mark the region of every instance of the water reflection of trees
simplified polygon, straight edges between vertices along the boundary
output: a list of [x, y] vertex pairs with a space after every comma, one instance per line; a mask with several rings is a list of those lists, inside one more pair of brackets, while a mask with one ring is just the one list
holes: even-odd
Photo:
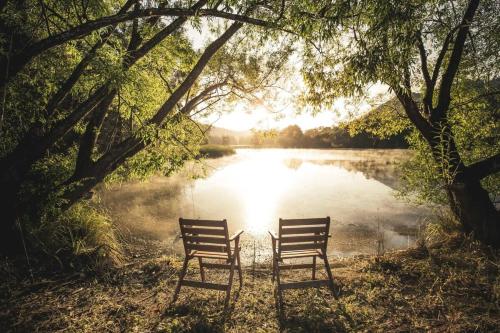
[[283, 162], [286, 167], [290, 169], [297, 170], [300, 168], [303, 163], [303, 160], [301, 159], [291, 158], [293, 159], [285, 159]]
[[366, 178], [375, 180], [393, 189], [397, 189], [399, 182], [400, 173], [396, 161], [382, 160], [307, 160], [292, 158], [283, 160], [283, 164], [289, 169], [298, 170], [304, 162], [319, 165], [328, 165], [342, 168], [350, 172], [361, 172]]

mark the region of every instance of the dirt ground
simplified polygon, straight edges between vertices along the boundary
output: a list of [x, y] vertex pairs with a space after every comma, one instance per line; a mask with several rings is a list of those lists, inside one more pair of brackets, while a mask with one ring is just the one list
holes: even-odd
[[[270, 262], [244, 268], [243, 287], [239, 289], [236, 273], [230, 308], [223, 312], [224, 292], [183, 288], [178, 302], [170, 304], [182, 258], [167, 255], [161, 243], [149, 240], [140, 240], [128, 245], [126, 262], [122, 266], [99, 273], [67, 273], [45, 279], [42, 274], [35, 274], [33, 279], [15, 275], [8, 260], [2, 264], [1, 275], [0, 332], [333, 332], [496, 332], [500, 326], [499, 296], [500, 292], [498, 253], [483, 248], [471, 241], [459, 237], [437, 245], [390, 253], [380, 258], [370, 257], [333, 260], [332, 267], [339, 296], [335, 298], [327, 288], [285, 291], [283, 312], [277, 310], [274, 286], [271, 282]], [[227, 278], [227, 271], [210, 270], [207, 275], [209, 280], [220, 281]], [[310, 279], [310, 271], [284, 276], [289, 280]], [[189, 272], [192, 278], [200, 278], [196, 262], [192, 261]]]

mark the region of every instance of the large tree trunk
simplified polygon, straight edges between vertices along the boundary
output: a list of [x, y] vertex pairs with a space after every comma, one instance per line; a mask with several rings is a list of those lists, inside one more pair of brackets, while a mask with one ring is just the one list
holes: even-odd
[[9, 254], [21, 253], [23, 248], [19, 230], [16, 226], [16, 221], [18, 202], [17, 197], [11, 193], [16, 193], [13, 187], [19, 188], [16, 184], [12, 183], [8, 184], [4, 183], [2, 188], [0, 191], [0, 210], [1, 214], [0, 233], [0, 253]]
[[466, 233], [472, 233], [474, 237], [489, 245], [496, 247], [500, 247], [500, 212], [496, 209], [489, 196], [487, 191], [483, 188], [478, 180], [467, 180], [460, 182], [454, 182], [448, 186], [448, 193], [450, 201], [450, 208], [462, 225]]

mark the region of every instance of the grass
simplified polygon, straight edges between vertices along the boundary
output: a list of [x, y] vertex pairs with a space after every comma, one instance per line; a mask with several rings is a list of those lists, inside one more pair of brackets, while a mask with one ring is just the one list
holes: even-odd
[[101, 210], [86, 203], [78, 203], [54, 219], [44, 217], [40, 223], [35, 225], [25, 224], [23, 229], [27, 250], [26, 254], [34, 266], [40, 266], [49, 270], [71, 271], [80, 270], [106, 270], [110, 267], [120, 264], [122, 260], [121, 245], [116, 235], [116, 230], [108, 216]]
[[[173, 306], [170, 302], [181, 265], [180, 258], [169, 255], [159, 241], [143, 241], [127, 246], [128, 263], [99, 275], [93, 274], [45, 278], [41, 276], [30, 282], [13, 274], [7, 261], [1, 266], [0, 275], [3, 281], [0, 291], [0, 332], [58, 332], [249, 332], [371, 332], [376, 331], [399, 332], [495, 332], [500, 324], [500, 309], [499, 252], [484, 247], [472, 240], [458, 234], [439, 237], [440, 241], [423, 241], [418, 247], [405, 251], [387, 253], [381, 257], [331, 259], [336, 287], [340, 293], [337, 300], [327, 289], [291, 290], [284, 293], [284, 313], [278, 314], [271, 277], [270, 263], [260, 264], [256, 269], [244, 268], [244, 287], [238, 291], [237, 274], [229, 312], [223, 312], [224, 293], [183, 287], [178, 301]], [[207, 278], [213, 281], [222, 281], [228, 276], [225, 271], [210, 270]], [[285, 279], [296, 280], [310, 277], [309, 271], [285, 275]], [[194, 260], [188, 273], [193, 278], [200, 277]], [[433, 230], [432, 237], [439, 231]]]
[[229, 146], [219, 145], [205, 145], [199, 148], [200, 156], [200, 157], [211, 158], [220, 158], [220, 157], [232, 155], [236, 153], [234, 149], [233, 148]]

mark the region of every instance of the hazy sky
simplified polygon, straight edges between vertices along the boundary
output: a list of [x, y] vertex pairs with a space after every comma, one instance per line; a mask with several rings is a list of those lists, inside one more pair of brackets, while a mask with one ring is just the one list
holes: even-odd
[[[338, 124], [341, 121], [348, 119], [350, 115], [364, 113], [370, 109], [370, 105], [364, 101], [355, 105], [350, 103], [341, 97], [334, 104], [333, 109], [325, 110], [315, 114], [308, 112], [299, 112], [294, 108], [293, 103], [286, 103], [289, 105], [283, 105], [280, 110], [275, 110], [271, 111], [262, 106], [258, 106], [251, 108], [238, 105], [230, 112], [213, 113], [207, 117], [199, 118], [196, 120], [215, 126], [238, 131], [245, 131], [253, 128], [262, 129], [267, 129], [276, 128], [280, 129], [293, 124], [299, 125], [303, 130], [323, 126], [330, 126]], [[216, 38], [209, 30], [206, 20], [202, 20], [202, 33], [189, 26], [187, 27], [188, 37], [192, 42], [195, 49], [200, 49], [206, 45], [208, 41]], [[387, 87], [381, 84], [376, 84], [369, 89], [369, 95], [372, 97], [387, 93]], [[294, 80], [302, 81], [299, 72]]]
[[275, 113], [261, 106], [248, 110], [238, 106], [232, 111], [219, 114], [213, 114], [201, 120], [206, 123], [212, 124], [215, 126], [239, 131], [243, 131], [255, 128], [260, 129], [283, 128], [289, 125], [297, 124], [304, 130], [317, 127], [334, 125], [343, 120], [347, 119], [348, 115], [344, 110], [344, 104], [342, 100], [338, 100], [335, 106], [335, 110], [327, 110], [314, 114], [307, 112], [302, 112], [298, 113], [292, 106], [286, 108]]

